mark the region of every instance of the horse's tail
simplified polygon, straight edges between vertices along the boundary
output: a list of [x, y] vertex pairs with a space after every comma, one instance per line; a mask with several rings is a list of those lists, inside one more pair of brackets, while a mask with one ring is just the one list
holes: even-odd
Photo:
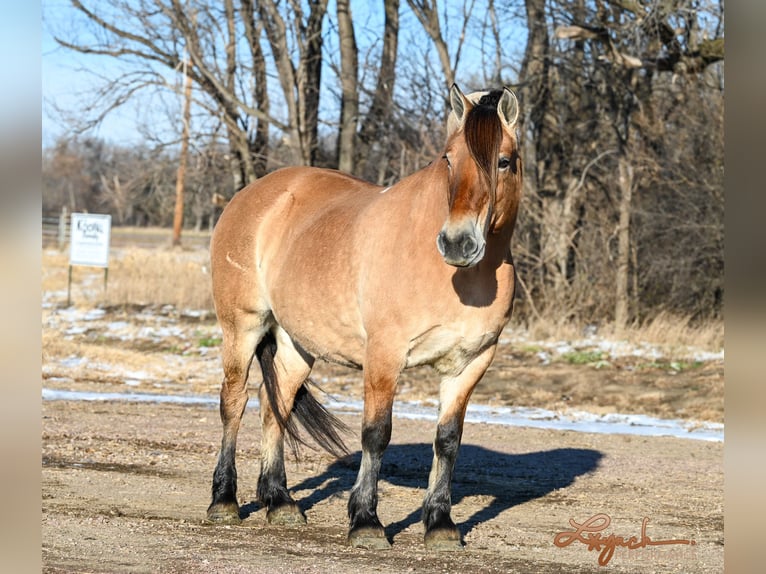
[[278, 344], [272, 332], [268, 332], [256, 348], [256, 356], [261, 367], [266, 395], [277, 423], [284, 432], [293, 452], [297, 454], [300, 445], [312, 446], [300, 434], [296, 421], [300, 423], [318, 445], [336, 456], [342, 456], [350, 453], [339, 433], [351, 432], [348, 426], [326, 409], [314, 396], [309, 388], [310, 380], [305, 380], [296, 394], [291, 411], [285, 415], [282, 411], [281, 396], [274, 366], [274, 360]]

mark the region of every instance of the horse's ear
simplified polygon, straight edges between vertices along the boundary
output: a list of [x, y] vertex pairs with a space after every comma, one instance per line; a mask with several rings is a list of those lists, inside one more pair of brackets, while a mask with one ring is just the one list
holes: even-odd
[[462, 126], [468, 111], [471, 109], [472, 105], [454, 82], [450, 91], [450, 102], [452, 111], [457, 121], [456, 128]]
[[498, 104], [498, 115], [507, 127], [513, 127], [518, 120], [519, 110], [518, 100], [512, 91], [508, 88], [504, 87], [502, 95]]

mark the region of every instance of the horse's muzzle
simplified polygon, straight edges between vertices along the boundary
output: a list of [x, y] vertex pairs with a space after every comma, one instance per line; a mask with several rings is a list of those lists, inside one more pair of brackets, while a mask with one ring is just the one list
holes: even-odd
[[472, 226], [472, 229], [459, 231], [453, 235], [448, 230], [443, 228], [437, 236], [437, 248], [447, 264], [459, 267], [469, 267], [475, 265], [483, 258], [486, 246], [486, 242], [475, 226]]

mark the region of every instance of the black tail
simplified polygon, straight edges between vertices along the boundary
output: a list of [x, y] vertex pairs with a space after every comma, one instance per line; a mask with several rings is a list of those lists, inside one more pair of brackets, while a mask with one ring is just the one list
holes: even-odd
[[326, 409], [322, 404], [318, 402], [309, 389], [310, 380], [306, 380], [297, 392], [291, 412], [286, 415], [282, 413], [281, 397], [274, 367], [274, 358], [278, 347], [273, 333], [268, 332], [256, 348], [256, 355], [262, 370], [263, 382], [268, 400], [278, 424], [284, 430], [288, 442], [296, 456], [300, 445], [312, 447], [300, 434], [296, 421], [300, 423], [318, 445], [335, 456], [342, 456], [350, 453], [339, 434], [346, 433], [350, 432], [349, 427]]

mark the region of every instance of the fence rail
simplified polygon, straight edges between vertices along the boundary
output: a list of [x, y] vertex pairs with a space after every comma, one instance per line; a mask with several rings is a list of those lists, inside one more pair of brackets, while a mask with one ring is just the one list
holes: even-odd
[[[154, 247], [168, 245], [171, 240], [171, 230], [163, 228], [151, 228], [121, 227], [112, 227], [111, 240], [111, 245], [121, 247], [129, 246], [134, 247]], [[65, 206], [59, 213], [53, 212], [43, 212], [42, 217], [42, 245], [47, 248], [56, 247], [62, 251], [68, 247], [70, 240], [71, 213]], [[208, 247], [211, 233], [207, 230], [197, 231], [186, 228], [183, 232], [183, 244], [188, 247]]]
[[63, 249], [68, 243], [70, 238], [70, 219], [68, 209], [64, 206], [60, 213], [44, 213], [42, 219], [42, 241], [44, 246], [56, 245], [59, 249]]

